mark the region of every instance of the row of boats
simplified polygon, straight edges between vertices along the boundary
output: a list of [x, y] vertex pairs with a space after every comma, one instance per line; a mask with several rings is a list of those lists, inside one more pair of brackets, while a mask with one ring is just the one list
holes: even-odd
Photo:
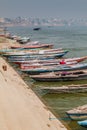
[[79, 63], [86, 60], [87, 58], [87, 56], [78, 57], [70, 58], [63, 58], [69, 51], [62, 48], [57, 48], [55, 49], [51, 47], [54, 45], [50, 44], [42, 44], [36, 41], [34, 42], [29, 42], [25, 44], [16, 46], [13, 46], [13, 45], [9, 48], [5, 48], [7, 49], [0, 50], [0, 54], [8, 59], [10, 62], [15, 63], [19, 65], [21, 71], [25, 73], [29, 74], [29, 76], [33, 79], [37, 81], [61, 81], [76, 80], [87, 79], [87, 73], [86, 68], [87, 70], [87, 64], [86, 62], [82, 63]]
[[[13, 45], [9, 48], [4, 49], [0, 50], [0, 54], [8, 59], [10, 63], [11, 62], [17, 64], [22, 72], [26, 73], [33, 79], [37, 81], [57, 81], [61, 81], [78, 80], [87, 79], [87, 64], [86, 62], [82, 63], [79, 63], [86, 60], [87, 58], [87, 56], [78, 57], [70, 58], [66, 58], [62, 57], [65, 56], [69, 51], [62, 48], [59, 48], [53, 49], [53, 44], [40, 44], [40, 43], [36, 41], [34, 42], [28, 42], [25, 44], [24, 44], [17, 46], [13, 46]], [[69, 117], [69, 118], [73, 120], [77, 120], [79, 125], [84, 126], [82, 127], [87, 127], [87, 105], [83, 105], [85, 106], [81, 106], [68, 111], [66, 113]]]

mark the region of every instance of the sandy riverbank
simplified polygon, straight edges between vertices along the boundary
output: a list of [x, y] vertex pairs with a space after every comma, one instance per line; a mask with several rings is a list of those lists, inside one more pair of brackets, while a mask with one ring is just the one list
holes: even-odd
[[[28, 89], [28, 87], [25, 83], [17, 73], [9, 64], [4, 61], [4, 59], [0, 58], [0, 130], [68, 130], [64, 126], [60, 121], [56, 119], [57, 120], [50, 120], [49, 117], [50, 114], [52, 118], [55, 118], [53, 114], [47, 108], [35, 94], [31, 89]], [[5, 65], [7, 66], [7, 70], [5, 70], [3, 69], [3, 65]], [[1, 43], [0, 42], [0, 46], [6, 46], [6, 44], [1, 45]], [[7, 44], [9, 47], [9, 42]]]

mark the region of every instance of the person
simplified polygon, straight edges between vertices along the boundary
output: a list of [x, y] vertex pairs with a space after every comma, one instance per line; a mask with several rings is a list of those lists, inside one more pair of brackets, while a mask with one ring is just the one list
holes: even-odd
[[7, 67], [8, 66], [4, 65], [2, 67], [4, 71], [7, 71]]
[[65, 60], [63, 58], [60, 62], [60, 64], [66, 64]]

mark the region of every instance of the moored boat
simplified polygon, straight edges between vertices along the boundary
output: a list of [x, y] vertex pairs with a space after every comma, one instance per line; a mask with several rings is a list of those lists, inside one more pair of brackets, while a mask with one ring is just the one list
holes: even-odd
[[[21, 69], [25, 69], [28, 68], [26, 69], [31, 68], [31, 65], [33, 69], [34, 68], [44, 66], [51, 66], [60, 65], [60, 62], [61, 60], [58, 61], [57, 59], [57, 62], [44, 62], [44, 59], [43, 62], [36, 62], [38, 63], [33, 62], [29, 63], [30, 62], [26, 63], [20, 63], [19, 66]], [[72, 62], [67, 62], [64, 64], [68, 65], [77, 64], [77, 62], [75, 61], [70, 61]]]
[[82, 120], [87, 119], [87, 103], [86, 105], [80, 106], [79, 106], [68, 111], [66, 111], [66, 114], [73, 120]]
[[19, 39], [18, 37], [16, 41], [20, 43], [20, 44], [24, 44], [30, 41], [30, 37], [20, 37]]
[[87, 69], [87, 63], [85, 63], [81, 64], [69, 65], [62, 65], [48, 66], [44, 66], [37, 68], [25, 69], [21, 69], [21, 71], [31, 74], [39, 74], [45, 72], [52, 72], [65, 71], [69, 71], [78, 70]]
[[87, 128], [87, 118], [86, 120], [78, 121], [76, 122], [81, 126]]
[[29, 49], [31, 50], [21, 49], [20, 48], [16, 49], [4, 48], [6, 49], [0, 49], [0, 54], [4, 55], [2, 54], [7, 55], [20, 55], [20, 52], [22, 56], [22, 52], [24, 54], [28, 53], [29, 54], [46, 54], [55, 53], [62, 52], [65, 50], [61, 48], [53, 49], [46, 49], [48, 50], [44, 49], [39, 50], [37, 49], [31, 49], [33, 50]]
[[16, 48], [25, 49], [30, 49], [43, 48], [52, 48], [53, 46], [53, 44], [40, 44], [38, 45], [30, 45], [18, 46], [11, 46], [11, 49], [18, 49]]
[[30, 77], [35, 80], [38, 81], [42, 81], [46, 82], [50, 81], [48, 82], [57, 81], [69, 81], [80, 80], [87, 79], [87, 72], [83, 71], [77, 71], [67, 72], [61, 71], [63, 72], [56, 72], [58, 73], [54, 72], [48, 73], [47, 74], [45, 73], [37, 75], [32, 75], [34, 76], [31, 75]]
[[47, 95], [47, 92], [49, 94], [53, 94], [66, 93], [82, 93], [87, 92], [87, 84], [79, 84], [77, 85], [73, 84], [71, 85], [67, 85], [59, 86], [59, 85], [54, 87], [50, 86], [52, 87], [48, 86], [50, 87], [45, 86], [47, 87], [41, 87], [41, 89], [44, 93], [45, 91]]
[[[17, 50], [13, 49], [15, 50], [9, 49], [5, 51], [2, 51], [2, 55], [7, 56], [18, 56], [22, 55], [20, 56], [25, 55], [48, 55], [61, 53], [65, 52], [68, 50], [58, 49], [51, 49], [43, 50], [45, 49], [41, 50], [23, 50], [15, 49]], [[0, 52], [1, 52], [1, 51], [0, 50]]]
[[14, 54], [11, 55], [7, 55], [9, 54], [3, 55], [7, 57], [8, 57], [8, 58], [11, 62], [15, 60], [15, 61], [24, 60], [29, 60], [34, 59], [32, 60], [38, 59], [42, 59], [40, 60], [45, 59], [53, 59], [63, 57], [66, 53], [67, 55], [68, 51], [64, 51], [64, 52], [49, 54], [45, 55], [47, 54], [39, 55], [41, 54], [32, 54], [34, 55], [31, 54], [25, 53], [27, 54], [23, 53], [25, 54], [21, 54], [21, 53], [17, 55], [12, 55]]
[[21, 64], [30, 64], [28, 65], [33, 64], [38, 64], [36, 63], [41, 64], [57, 64], [61, 63], [59, 62], [63, 60], [61, 59], [65, 59], [64, 60], [67, 64], [74, 63], [78, 63], [86, 60], [87, 58], [87, 56], [82, 56], [84, 57], [79, 57], [69, 58], [62, 58], [58, 59], [60, 58], [56, 59], [49, 59], [39, 60], [41, 59], [28, 60], [24, 61], [26, 60], [19, 60], [21, 61], [16, 60], [15, 62], [15, 60], [11, 61], [20, 65]]

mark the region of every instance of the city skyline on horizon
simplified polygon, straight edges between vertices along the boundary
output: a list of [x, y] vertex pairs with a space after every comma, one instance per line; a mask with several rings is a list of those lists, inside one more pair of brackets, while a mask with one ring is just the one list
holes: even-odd
[[75, 18], [79, 19], [77, 18], [84, 18], [86, 17], [87, 19], [87, 13], [86, 15], [87, 9], [86, 4], [87, 6], [87, 0], [72, 0], [74, 1], [66, 0], [43, 0], [45, 1], [38, 0], [34, 1], [34, 0], [6, 0], [7, 1], [3, 0], [0, 0], [0, 17], [5, 17], [14, 18], [20, 16], [25, 18], [28, 17], [35, 18], [33, 17], [38, 18], [59, 18], [57, 17], [64, 19]]

